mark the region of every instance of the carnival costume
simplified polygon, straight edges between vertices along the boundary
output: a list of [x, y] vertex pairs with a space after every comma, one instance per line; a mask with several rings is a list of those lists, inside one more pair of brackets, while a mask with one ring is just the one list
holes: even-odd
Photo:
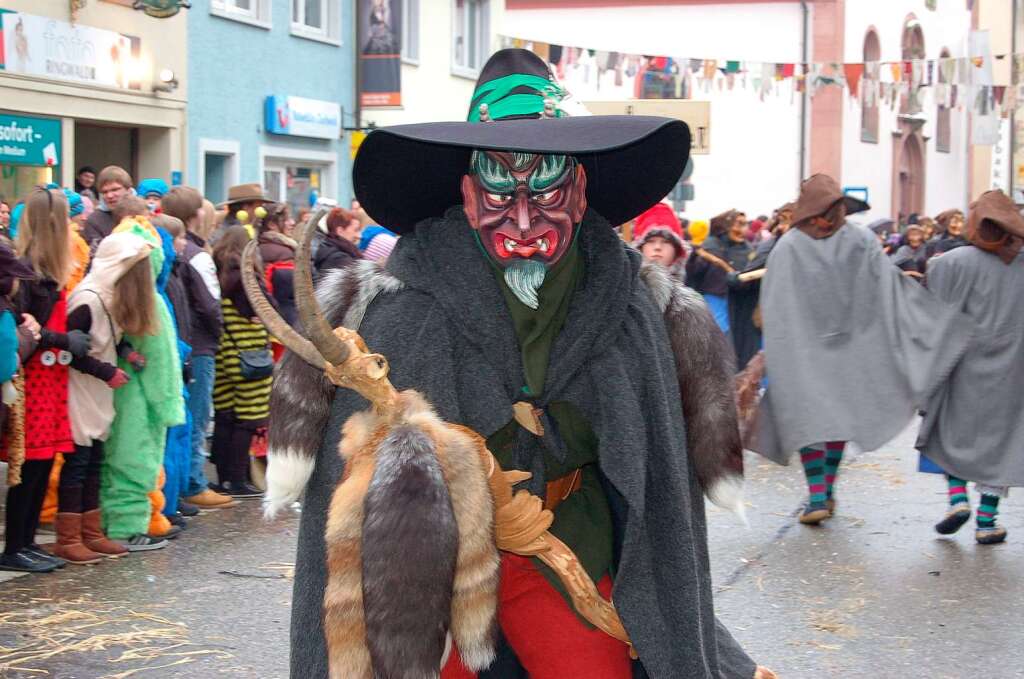
[[[759, 671], [713, 614], [702, 489], [723, 505], [738, 506], [742, 464], [728, 345], [699, 297], [655, 267], [646, 267], [611, 229], [657, 202], [672, 188], [686, 163], [691, 139], [685, 124], [649, 117], [563, 117], [562, 92], [535, 54], [504, 49], [484, 66], [467, 122], [413, 125], [377, 130], [366, 139], [354, 166], [355, 191], [371, 217], [402, 235], [385, 268], [366, 261], [323, 277], [313, 301], [308, 268], [309, 224], [303, 226], [296, 263], [296, 298], [308, 341], [289, 330], [263, 299], [253, 305], [290, 348], [276, 377], [271, 402], [267, 511], [274, 513], [305, 493], [296, 568], [292, 626], [292, 677], [439, 676], [522, 677], [752, 678]], [[242, 263], [250, 296], [260, 297], [250, 260]]]
[[[118, 364], [132, 379], [114, 393], [114, 408], [116, 413], [106, 447], [101, 486], [101, 505], [104, 528], [111, 538], [124, 540], [147, 532], [150, 524], [151, 507], [149, 493], [154, 490], [163, 461], [168, 428], [185, 423], [181, 367], [173, 321], [162, 297], [154, 290], [159, 328], [155, 335], [125, 336], [138, 353], [146, 358], [145, 369], [137, 370], [127, 359], [119, 358]], [[122, 222], [113, 232], [135, 232], [153, 247], [150, 254], [155, 281], [162, 272], [165, 257], [160, 236], [144, 218], [131, 218]]]

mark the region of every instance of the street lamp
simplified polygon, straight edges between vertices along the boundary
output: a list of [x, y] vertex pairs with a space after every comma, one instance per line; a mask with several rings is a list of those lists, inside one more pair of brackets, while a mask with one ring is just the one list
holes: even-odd
[[170, 93], [177, 89], [179, 83], [173, 71], [168, 68], [163, 68], [158, 74], [158, 82], [153, 84], [152, 89], [156, 92], [163, 92]]

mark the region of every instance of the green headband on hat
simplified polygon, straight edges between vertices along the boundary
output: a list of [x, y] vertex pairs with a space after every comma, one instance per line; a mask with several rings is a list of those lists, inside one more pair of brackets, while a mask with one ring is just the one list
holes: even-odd
[[[487, 105], [489, 118], [495, 120], [509, 117], [534, 114], [541, 115], [544, 111], [545, 100], [550, 99], [557, 103], [561, 101], [565, 94], [564, 90], [548, 78], [527, 74], [512, 74], [483, 83], [474, 93], [472, 100], [473, 104], [468, 117], [468, 122], [481, 122], [480, 108], [483, 103]], [[559, 118], [564, 114], [556, 107], [554, 115]], [[528, 88], [533, 92], [514, 92], [520, 88]]]

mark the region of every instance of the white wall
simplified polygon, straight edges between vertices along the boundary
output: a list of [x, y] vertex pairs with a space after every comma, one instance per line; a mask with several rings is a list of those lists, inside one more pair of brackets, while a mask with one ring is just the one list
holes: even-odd
[[[420, 0], [419, 41], [419, 64], [403, 63], [401, 72], [402, 106], [398, 108], [364, 108], [362, 114], [363, 124], [373, 123], [379, 126], [436, 121], [465, 120], [472, 94], [475, 88], [475, 79], [453, 75], [451, 67], [452, 51], [452, 0]], [[495, 32], [501, 24], [504, 11], [504, 0], [489, 0], [492, 50], [499, 48]]]
[[[533, 10], [508, 10], [499, 32], [512, 37], [601, 50], [690, 58], [801, 62], [802, 13], [798, 2], [727, 5], [643, 6], [608, 8]], [[686, 214], [690, 219], [704, 219], [734, 207], [753, 215], [770, 212], [796, 195], [799, 178], [800, 96], [791, 94], [792, 82], [783, 82], [779, 92], [760, 101], [750, 82], [744, 91], [737, 77], [733, 91], [695, 92], [693, 99], [711, 102], [711, 154], [694, 156], [695, 201], [688, 203]], [[575, 98], [630, 98], [633, 92], [601, 89], [567, 78], [566, 85]]]
[[[897, 61], [901, 59], [901, 37], [906, 18], [912, 11], [921, 24], [927, 59], [938, 59], [944, 47], [954, 57], [966, 56], [971, 17], [964, 2], [941, 2], [939, 11], [928, 11], [919, 0], [851, 1], [845, 2], [845, 62], [860, 62], [863, 58], [863, 41], [869, 27], [873, 26], [878, 34], [882, 61]], [[898, 129], [898, 101], [894, 110], [882, 105], [880, 113], [878, 143], [865, 143], [860, 140], [860, 103], [846, 95], [844, 111], [842, 163], [843, 186], [867, 186], [872, 207], [866, 218], [892, 217], [892, 189], [893, 131]], [[937, 153], [935, 141], [936, 104], [930, 87], [924, 91], [923, 117], [927, 120], [922, 131], [927, 139], [925, 209], [931, 216], [951, 207], [966, 208], [968, 172], [966, 126], [968, 115], [965, 110], [954, 109], [951, 114], [951, 148], [949, 153]]]

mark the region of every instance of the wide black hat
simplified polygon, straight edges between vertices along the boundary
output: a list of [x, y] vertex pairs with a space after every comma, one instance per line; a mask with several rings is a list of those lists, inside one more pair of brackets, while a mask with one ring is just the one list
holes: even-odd
[[626, 222], [666, 196], [679, 179], [690, 154], [690, 131], [683, 121], [653, 116], [567, 116], [561, 107], [565, 94], [553, 79], [546, 63], [529, 50], [507, 49], [495, 53], [481, 71], [467, 121], [402, 125], [378, 129], [370, 133], [361, 145], [353, 167], [354, 190], [363, 208], [376, 222], [400, 233], [409, 232], [422, 219], [441, 216], [447, 208], [462, 203], [461, 178], [468, 170], [473, 149], [572, 155], [586, 170], [588, 205], [614, 225]]

